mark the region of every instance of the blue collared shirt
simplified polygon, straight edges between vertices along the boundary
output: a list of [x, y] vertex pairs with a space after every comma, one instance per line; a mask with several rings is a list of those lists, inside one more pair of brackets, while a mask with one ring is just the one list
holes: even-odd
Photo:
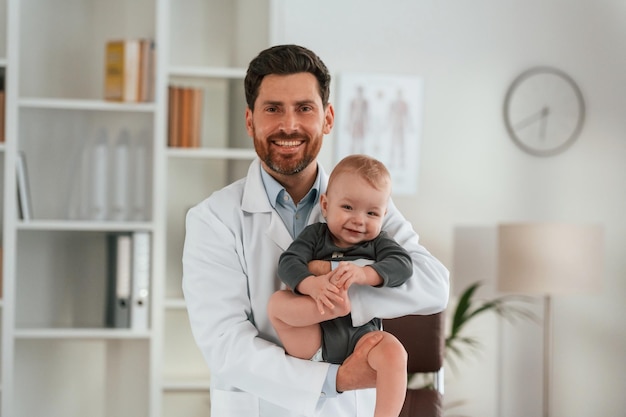
[[312, 187], [300, 202], [296, 205], [291, 197], [282, 185], [279, 183], [261, 167], [261, 175], [263, 183], [271, 205], [277, 212], [283, 221], [293, 239], [306, 227], [311, 211], [318, 202], [319, 198], [320, 180], [319, 172]]

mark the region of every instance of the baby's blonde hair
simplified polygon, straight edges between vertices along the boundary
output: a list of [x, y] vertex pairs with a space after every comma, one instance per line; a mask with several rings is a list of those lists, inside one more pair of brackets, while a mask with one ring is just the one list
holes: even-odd
[[376, 159], [366, 155], [357, 154], [350, 155], [342, 159], [335, 167], [331, 173], [328, 184], [328, 188], [332, 187], [333, 180], [340, 175], [346, 173], [353, 173], [359, 175], [373, 187], [379, 190], [391, 189], [391, 176], [384, 164]]

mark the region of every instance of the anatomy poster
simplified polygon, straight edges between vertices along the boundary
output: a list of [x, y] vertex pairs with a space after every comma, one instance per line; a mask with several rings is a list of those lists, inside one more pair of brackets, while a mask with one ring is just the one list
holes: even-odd
[[378, 159], [386, 165], [391, 174], [393, 183], [393, 193], [399, 195], [408, 195], [416, 193], [417, 189], [420, 144], [422, 128], [423, 79], [416, 76], [379, 75], [346, 73], [339, 76], [336, 109], [335, 139], [336, 147], [336, 162], [350, 154], [366, 154]]

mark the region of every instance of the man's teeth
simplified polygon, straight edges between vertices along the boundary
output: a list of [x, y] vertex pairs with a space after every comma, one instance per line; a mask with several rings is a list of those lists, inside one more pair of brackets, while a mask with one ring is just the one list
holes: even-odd
[[276, 145], [281, 146], [298, 146], [301, 142], [296, 140], [293, 140], [289, 141], [278, 141], [277, 140]]

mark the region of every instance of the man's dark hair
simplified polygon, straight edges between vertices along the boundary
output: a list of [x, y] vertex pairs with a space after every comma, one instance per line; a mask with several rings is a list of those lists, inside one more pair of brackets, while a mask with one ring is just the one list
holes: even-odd
[[254, 111], [254, 104], [258, 96], [261, 83], [264, 77], [271, 74], [280, 75], [287, 75], [305, 72], [313, 74], [316, 78], [318, 82], [319, 91], [324, 107], [328, 104], [329, 97], [331, 76], [326, 66], [322, 61], [315, 53], [308, 49], [297, 45], [277, 45], [269, 48], [261, 52], [250, 62], [244, 82], [246, 101], [249, 108]]

